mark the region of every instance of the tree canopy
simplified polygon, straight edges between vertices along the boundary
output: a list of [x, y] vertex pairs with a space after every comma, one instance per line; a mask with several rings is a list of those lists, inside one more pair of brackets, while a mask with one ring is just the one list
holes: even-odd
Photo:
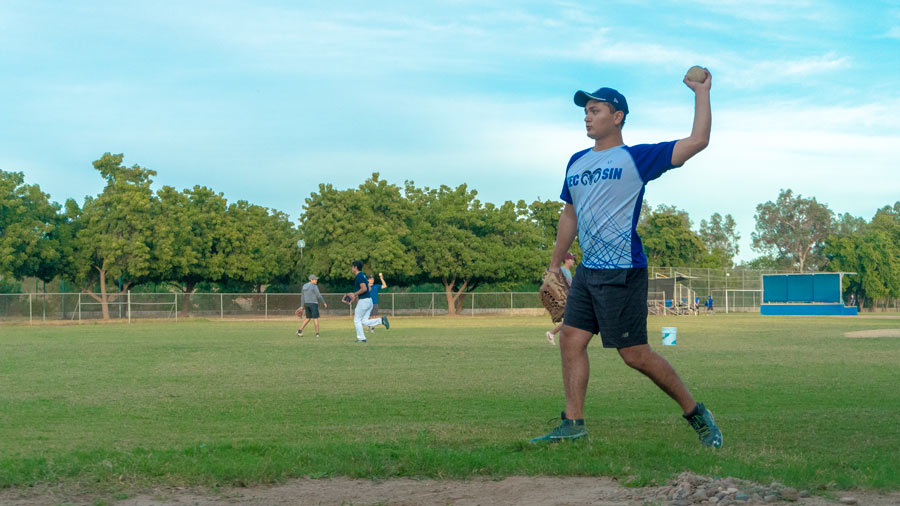
[[752, 235], [753, 248], [767, 254], [773, 254], [790, 260], [799, 272], [813, 271], [823, 266], [825, 259], [822, 253], [826, 239], [834, 230], [834, 214], [825, 204], [821, 204], [814, 198], [804, 198], [799, 193], [795, 196], [791, 189], [780, 191], [777, 201], [768, 201], [757, 206], [755, 231]]
[[[467, 294], [483, 285], [498, 290], [536, 281], [550, 261], [563, 202], [554, 201], [486, 203], [479, 200], [477, 191], [466, 186], [417, 187], [413, 181], [393, 185], [374, 173], [357, 187], [342, 190], [324, 183], [304, 201], [298, 224], [285, 213], [243, 201], [228, 202], [223, 194], [201, 185], [183, 191], [166, 185], [156, 192], [151, 188], [156, 171], [136, 165], [125, 166], [123, 154], [105, 153], [92, 164], [106, 185], [98, 195], [86, 197], [82, 204], [70, 199], [61, 207], [33, 184], [26, 184], [23, 173], [0, 171], [0, 274], [17, 278], [66, 279], [100, 302], [105, 312], [112, 293], [142, 284], [167, 285], [186, 294], [185, 312], [190, 310], [189, 298], [199, 284], [206, 283], [261, 292], [269, 285], [299, 283], [314, 273], [333, 287], [351, 283], [350, 261], [362, 260], [367, 274], [385, 273], [395, 286], [438, 283], [444, 290], [451, 315], [459, 310]], [[860, 273], [846, 278], [847, 288], [863, 301], [900, 297], [900, 202], [880, 209], [870, 221], [846, 214], [835, 217], [826, 205], [783, 189], [775, 201], [758, 204], [752, 245], [764, 255], [745, 265], [771, 269], [790, 265], [802, 271], [825, 269]], [[662, 204], [653, 209], [644, 201], [638, 229], [651, 266], [727, 267], [733, 265], [740, 237], [733, 216], [714, 213], [694, 231], [687, 212]], [[576, 241], [572, 248], [577, 257], [582, 256]], [[302, 251], [297, 245], [299, 238], [306, 242]]]

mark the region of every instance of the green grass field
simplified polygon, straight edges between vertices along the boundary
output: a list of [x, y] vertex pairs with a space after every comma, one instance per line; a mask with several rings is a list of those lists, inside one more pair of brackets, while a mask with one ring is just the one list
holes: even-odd
[[[725, 446], [717, 451], [702, 448], [675, 404], [642, 375], [626, 367], [613, 350], [602, 350], [598, 339], [591, 345], [592, 375], [585, 414], [590, 439], [573, 444], [531, 446], [527, 440], [550, 430], [563, 405], [558, 349], [545, 342], [548, 318], [522, 317], [395, 318], [390, 332], [379, 327], [366, 345], [355, 344], [351, 320], [323, 320], [322, 338], [295, 337], [295, 322], [191, 322], [58, 326], [0, 326], [0, 488], [59, 482], [102, 489], [124, 484], [201, 485], [266, 483], [303, 476], [467, 478], [472, 476], [545, 475], [607, 475], [635, 485], [660, 483], [685, 470], [712, 476], [730, 476], [809, 489], [900, 489], [900, 338], [852, 339], [841, 337], [844, 331], [900, 327], [900, 320], [849, 318], [761, 317], [755, 314], [650, 318], [651, 343], [673, 363], [697, 398], [712, 408], [725, 436]], [[661, 326], [678, 326], [678, 346], [659, 347]]]

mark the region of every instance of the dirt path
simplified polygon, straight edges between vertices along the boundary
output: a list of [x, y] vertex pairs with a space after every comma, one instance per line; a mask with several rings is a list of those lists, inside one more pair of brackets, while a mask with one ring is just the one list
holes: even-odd
[[273, 486], [208, 490], [167, 488], [141, 492], [128, 498], [116, 501], [108, 496], [70, 493], [47, 486], [28, 489], [0, 490], [0, 504], [11, 506], [85, 505], [108, 504], [119, 506], [187, 506], [251, 505], [258, 506], [316, 505], [443, 506], [507, 505], [511, 506], [576, 505], [608, 506], [619, 505], [648, 506], [686, 506], [692, 504], [738, 505], [789, 504], [800, 506], [832, 506], [842, 504], [857, 504], [861, 506], [895, 506], [900, 504], [900, 492], [885, 494], [870, 492], [838, 492], [833, 500], [807, 496], [806, 491], [798, 491], [775, 484], [764, 486], [730, 478], [715, 480], [684, 473], [671, 483], [661, 487], [625, 488], [611, 478], [565, 477], [512, 477], [499, 481], [477, 479], [465, 481], [396, 479], [377, 481], [344, 478], [324, 479], [300, 479]]
[[871, 338], [894, 337], [900, 337], [900, 328], [895, 328], [893, 329], [878, 329], [857, 331], [853, 331], [844, 333], [844, 337], [857, 338]]

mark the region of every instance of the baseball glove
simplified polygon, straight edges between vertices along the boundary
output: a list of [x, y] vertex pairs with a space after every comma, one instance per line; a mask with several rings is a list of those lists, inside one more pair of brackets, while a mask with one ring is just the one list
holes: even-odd
[[296, 309], [295, 314], [298, 318], [302, 318], [303, 314], [303, 307], [301, 306]]
[[540, 288], [539, 293], [542, 305], [547, 309], [551, 316], [552, 322], [556, 323], [561, 321], [564, 315], [567, 296], [569, 288], [561, 272], [552, 273], [548, 270], [542, 276], [542, 284]]

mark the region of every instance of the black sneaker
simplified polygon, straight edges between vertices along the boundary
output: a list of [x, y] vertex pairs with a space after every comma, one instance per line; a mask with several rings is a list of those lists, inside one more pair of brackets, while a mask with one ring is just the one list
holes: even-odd
[[320, 336], [318, 333], [314, 336], [317, 338], [321, 337]]
[[388, 319], [386, 315], [385, 315], [381, 317], [382, 324], [386, 327], [385, 328], [389, 330], [390, 329], [390, 325]]
[[298, 330], [296, 334], [298, 337], [302, 337], [303, 335], [301, 330]]
[[697, 433], [700, 441], [704, 446], [718, 448], [722, 446], [723, 442], [723, 436], [716, 424], [712, 413], [700, 402], [691, 415], [683, 415]]

